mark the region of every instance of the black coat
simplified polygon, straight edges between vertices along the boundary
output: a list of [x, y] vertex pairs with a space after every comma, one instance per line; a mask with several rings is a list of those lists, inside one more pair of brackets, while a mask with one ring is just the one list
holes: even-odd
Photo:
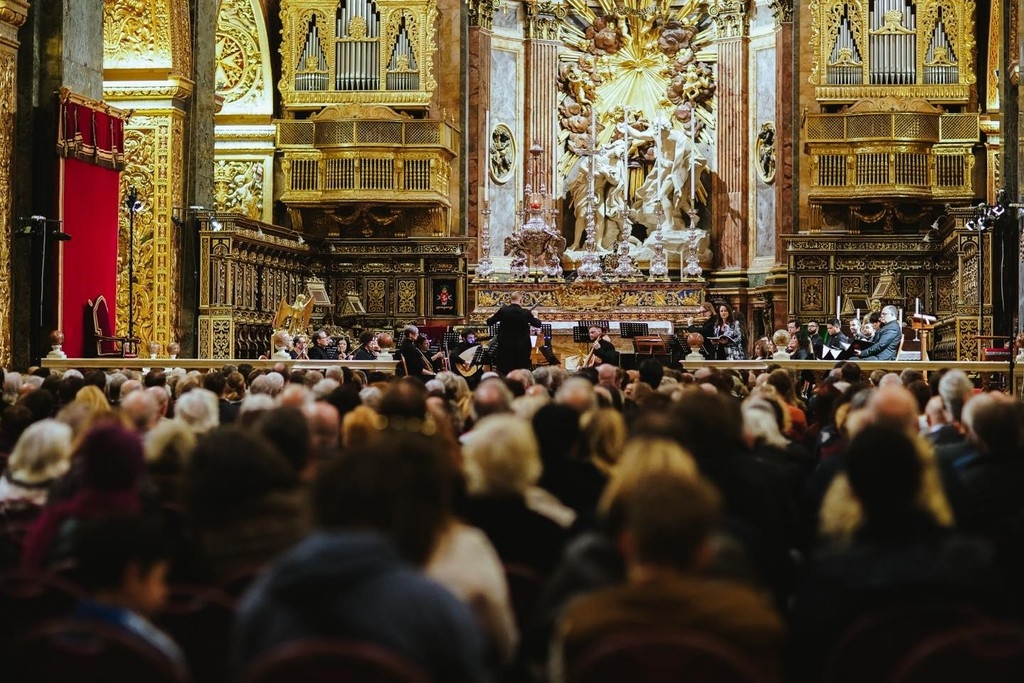
[[495, 362], [500, 373], [505, 374], [515, 369], [530, 368], [531, 343], [530, 327], [540, 327], [542, 323], [529, 311], [516, 304], [509, 304], [502, 307], [486, 321], [487, 326], [500, 323], [496, 339], [497, 345]]

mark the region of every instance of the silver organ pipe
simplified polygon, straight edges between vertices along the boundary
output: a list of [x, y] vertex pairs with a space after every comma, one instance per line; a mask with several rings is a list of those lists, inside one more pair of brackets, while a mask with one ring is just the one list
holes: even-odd
[[860, 84], [863, 82], [862, 63], [860, 57], [860, 51], [853, 37], [848, 17], [845, 13], [838, 27], [836, 37], [827, 72], [828, 83], [834, 85]]
[[940, 12], [938, 21], [933, 31], [925, 59], [926, 64], [925, 71], [925, 82], [938, 84], [957, 83], [959, 79], [959, 70], [955, 52], [946, 31], [943, 18]]
[[335, 89], [348, 91], [359, 90], [380, 90], [379, 46], [380, 28], [380, 13], [374, 0], [343, 0], [339, 6], [336, 15], [336, 20]]
[[917, 82], [916, 67], [916, 7], [911, 0], [875, 0], [869, 11], [869, 54], [870, 58], [869, 79], [872, 84], [893, 85], [909, 85]]
[[300, 59], [296, 69], [295, 84], [296, 90], [303, 91], [312, 91], [327, 90], [327, 76], [326, 59], [319, 40], [319, 29], [316, 23], [316, 16], [313, 16], [309, 23], [306, 37]]
[[419, 86], [419, 77], [417, 61], [408, 33], [404, 17], [403, 18], [391, 50], [387, 70], [387, 90], [417, 90]]

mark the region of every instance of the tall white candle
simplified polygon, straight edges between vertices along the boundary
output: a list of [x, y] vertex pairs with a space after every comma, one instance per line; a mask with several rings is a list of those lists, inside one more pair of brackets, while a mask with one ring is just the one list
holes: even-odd
[[557, 187], [558, 183], [558, 169], [557, 171], [558, 158], [559, 121], [557, 107], [553, 113], [553, 129], [552, 131], [553, 139], [551, 143], [552, 149], [552, 163], [551, 186], [551, 193], [553, 197], [558, 197]]
[[629, 132], [629, 109], [627, 106], [624, 111], [624, 118], [623, 116], [624, 128], [623, 132], [624, 138], [625, 150], [623, 156], [623, 162], [624, 168], [623, 179], [627, 204], [629, 203], [629, 185], [630, 181], [629, 162], [628, 160], [630, 147]]
[[593, 197], [595, 190], [595, 159], [597, 148], [596, 128], [597, 118], [597, 114], [596, 110], [592, 108], [590, 163], [590, 193]]
[[915, 314], [919, 314], [920, 312], [920, 298], [916, 298], [915, 301]]
[[837, 295], [836, 300], [836, 317], [838, 318], [840, 315], [842, 309], [841, 306], [841, 295]]
[[489, 177], [490, 155], [491, 135], [489, 108], [485, 115], [485, 129], [484, 134], [485, 138], [484, 157], [482, 167], [484, 178], [484, 202], [489, 202]]
[[695, 111], [691, 108], [691, 137], [693, 144], [693, 148], [691, 151], [691, 167], [690, 171], [691, 197], [691, 207], [695, 206], [695, 192], [696, 170], [696, 116]]
[[859, 308], [860, 307], [856, 308], [855, 317], [855, 318], [859, 323], [861, 319]]

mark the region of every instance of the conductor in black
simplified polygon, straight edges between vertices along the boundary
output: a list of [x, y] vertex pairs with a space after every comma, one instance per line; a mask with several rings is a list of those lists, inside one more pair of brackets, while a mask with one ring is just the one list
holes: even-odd
[[504, 375], [513, 370], [522, 368], [529, 369], [531, 365], [531, 349], [530, 326], [539, 327], [543, 324], [528, 310], [522, 307], [522, 294], [514, 291], [510, 296], [509, 304], [503, 306], [485, 322], [489, 325], [500, 323], [497, 333], [496, 363], [499, 373]]

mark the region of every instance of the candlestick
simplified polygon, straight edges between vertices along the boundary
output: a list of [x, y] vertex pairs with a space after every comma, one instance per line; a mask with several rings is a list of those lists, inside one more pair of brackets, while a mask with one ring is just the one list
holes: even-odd
[[690, 171], [691, 199], [691, 206], [695, 206], [695, 187], [696, 165], [696, 141], [695, 112], [692, 108], [691, 111], [691, 137], [693, 145], [691, 152], [691, 167]]
[[491, 137], [490, 126], [490, 114], [488, 108], [485, 115], [485, 149], [483, 169], [484, 177], [484, 201], [489, 202], [489, 176], [490, 154]]

